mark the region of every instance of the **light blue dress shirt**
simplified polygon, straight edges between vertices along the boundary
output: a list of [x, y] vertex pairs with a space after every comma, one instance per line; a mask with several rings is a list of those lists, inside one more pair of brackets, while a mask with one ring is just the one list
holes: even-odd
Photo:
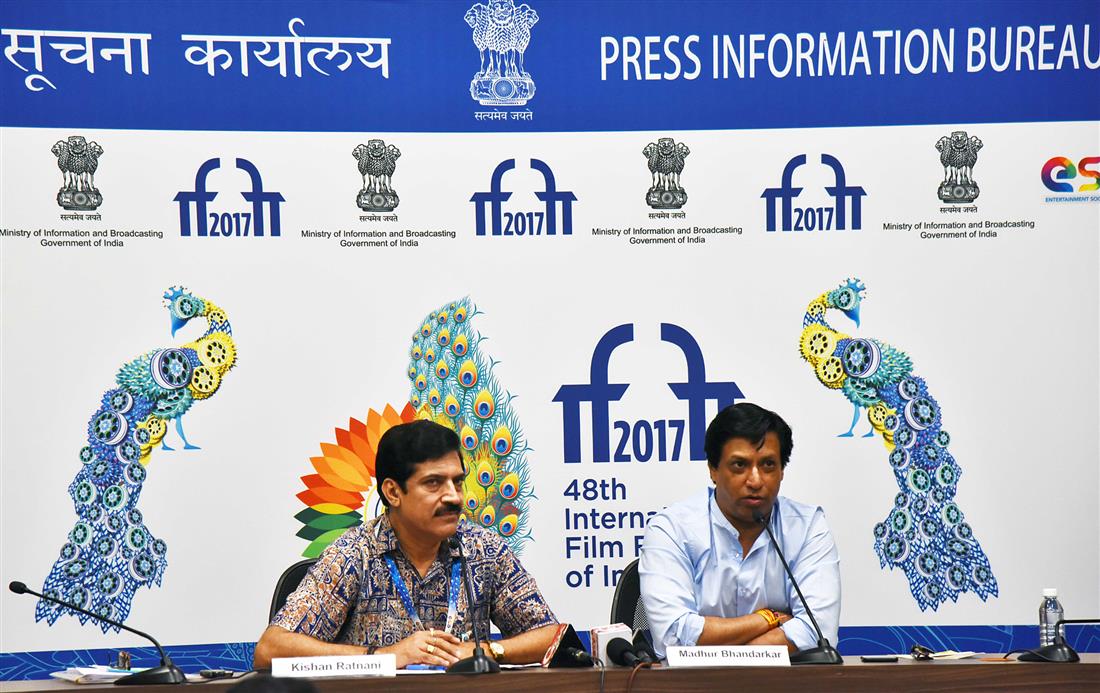
[[[704, 616], [739, 617], [765, 607], [792, 614], [793, 618], [781, 626], [787, 639], [801, 650], [816, 646], [817, 635], [766, 533], [762, 532], [744, 557], [737, 532], [718, 507], [712, 487], [694, 496], [669, 506], [650, 519], [645, 535], [640, 561], [641, 592], [657, 654], [664, 659], [666, 646], [695, 646], [704, 628]], [[826, 638], [835, 646], [837, 641], [841, 591], [838, 555], [821, 508], [778, 497], [769, 524]]]

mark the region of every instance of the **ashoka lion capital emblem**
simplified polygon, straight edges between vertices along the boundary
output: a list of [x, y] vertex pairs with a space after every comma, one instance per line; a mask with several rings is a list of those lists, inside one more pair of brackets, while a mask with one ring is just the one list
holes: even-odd
[[364, 211], [373, 212], [389, 212], [394, 210], [401, 201], [392, 186], [392, 179], [396, 166], [396, 160], [402, 155], [397, 147], [391, 144], [387, 145], [382, 139], [370, 139], [367, 144], [358, 144], [351, 153], [358, 162], [358, 170], [362, 177], [363, 185], [356, 198], [357, 205]]
[[652, 178], [652, 183], [646, 195], [646, 203], [653, 209], [681, 209], [687, 201], [687, 193], [680, 183], [680, 177], [685, 165], [685, 159], [691, 152], [685, 144], [675, 142], [673, 138], [663, 137], [656, 143], [650, 143], [641, 151], [647, 162]]
[[104, 198], [94, 184], [94, 174], [98, 167], [98, 159], [104, 152], [103, 148], [95, 141], [89, 143], [83, 136], [71, 136], [64, 140], [59, 141], [50, 149], [57, 159], [57, 164], [63, 175], [63, 183], [57, 194], [57, 204], [68, 211], [95, 211], [102, 203]]
[[538, 14], [527, 4], [515, 5], [514, 0], [491, 0], [488, 4], [476, 3], [465, 13], [465, 21], [473, 30], [473, 40], [480, 53], [481, 64], [470, 85], [471, 97], [483, 106], [522, 106], [535, 95], [535, 83], [524, 69], [524, 55], [531, 37], [531, 27], [539, 21]]
[[984, 145], [977, 136], [970, 136], [964, 131], [953, 131], [950, 136], [941, 137], [935, 146], [940, 153], [940, 160], [944, 170], [944, 179], [939, 186], [938, 193], [939, 199], [946, 203], [971, 203], [979, 196], [980, 192], [977, 182], [973, 178], [973, 167], [977, 164], [978, 152]]

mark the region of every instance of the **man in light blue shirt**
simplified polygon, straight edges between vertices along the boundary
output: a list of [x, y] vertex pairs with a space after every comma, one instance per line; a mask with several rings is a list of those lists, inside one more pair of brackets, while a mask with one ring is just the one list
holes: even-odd
[[777, 414], [750, 403], [738, 403], [721, 411], [707, 428], [705, 446], [713, 486], [664, 509], [649, 521], [640, 558], [641, 592], [657, 654], [663, 658], [667, 647], [702, 645], [785, 645], [792, 652], [817, 646], [818, 637], [762, 525], [752, 519], [755, 510], [764, 515], [827, 639], [836, 644], [840, 609], [840, 577], [838, 555], [821, 508], [804, 504], [777, 495], [793, 446], [791, 429]]

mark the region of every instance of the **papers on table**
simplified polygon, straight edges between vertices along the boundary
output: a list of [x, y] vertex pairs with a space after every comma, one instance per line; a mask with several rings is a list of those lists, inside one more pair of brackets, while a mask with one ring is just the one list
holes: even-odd
[[80, 684], [109, 683], [117, 680], [125, 676], [145, 670], [145, 668], [136, 668], [129, 670], [114, 669], [103, 665], [95, 665], [87, 667], [71, 667], [63, 671], [50, 673], [52, 677]]
[[[931, 655], [933, 659], [955, 660], [972, 657], [978, 653], [971, 651], [958, 652], [953, 650], [947, 650], [940, 652], [935, 652]], [[900, 659], [913, 659], [912, 654], [901, 654], [897, 655]]]

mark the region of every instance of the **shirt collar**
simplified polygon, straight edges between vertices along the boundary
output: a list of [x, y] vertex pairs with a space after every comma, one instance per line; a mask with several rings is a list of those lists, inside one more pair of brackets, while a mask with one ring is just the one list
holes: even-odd
[[[374, 538], [379, 554], [391, 553], [404, 555], [395, 532], [389, 519], [388, 510], [375, 518], [369, 530], [369, 534]], [[453, 552], [444, 541], [440, 547], [437, 558], [438, 562], [448, 565]], [[467, 534], [469, 526], [464, 517], [461, 517], [456, 533], [463, 537]]]
[[[708, 487], [708, 509], [710, 522], [713, 530], [727, 533], [739, 542], [739, 531], [729, 521], [718, 506], [715, 497], [715, 487]], [[781, 496], [777, 496], [768, 523], [774, 533], [778, 531], [781, 519]], [[761, 533], [765, 541], [770, 542], [765, 533]]]
[[398, 551], [400, 546], [395, 533], [389, 519], [388, 512], [384, 512], [375, 519], [369, 533], [374, 537], [379, 553], [387, 553]]

